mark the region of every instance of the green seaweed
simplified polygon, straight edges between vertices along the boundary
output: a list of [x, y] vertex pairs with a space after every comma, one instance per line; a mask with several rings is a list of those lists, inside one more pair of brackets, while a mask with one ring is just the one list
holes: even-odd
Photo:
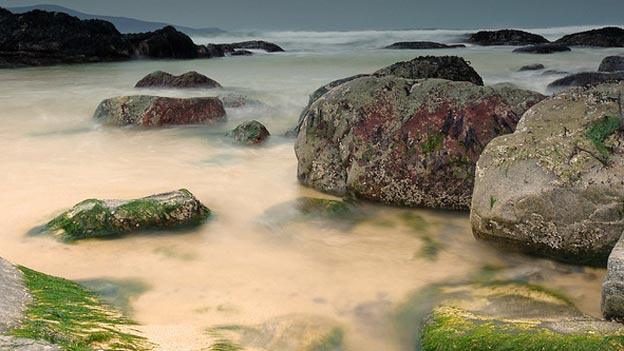
[[332, 218], [348, 216], [352, 213], [352, 209], [350, 205], [343, 201], [339, 201], [319, 198], [303, 197], [296, 200], [296, 206], [298, 210], [304, 214], [320, 215]]
[[113, 350], [149, 350], [154, 347], [144, 338], [129, 331], [129, 327], [135, 323], [125, 317], [117, 311], [101, 302], [89, 291], [74, 282], [40, 273], [24, 267], [19, 267], [23, 274], [25, 284], [33, 299], [25, 311], [25, 319], [20, 327], [12, 330], [11, 335], [31, 339], [44, 340], [59, 345], [62, 349], [70, 351], [88, 351], [100, 349]]
[[604, 142], [608, 137], [619, 129], [621, 124], [621, 120], [619, 117], [605, 116], [604, 118], [591, 124], [587, 129], [585, 135], [589, 139], [590, 139], [598, 151], [604, 158], [608, 160], [610, 153], [606, 146], [605, 146]]
[[490, 196], [490, 210], [492, 210], [497, 201], [496, 197]]
[[429, 154], [440, 149], [443, 143], [445, 137], [444, 134], [443, 134], [439, 132], [435, 132], [437, 133], [433, 133], [429, 134], [427, 139], [421, 146], [423, 153], [428, 154]]

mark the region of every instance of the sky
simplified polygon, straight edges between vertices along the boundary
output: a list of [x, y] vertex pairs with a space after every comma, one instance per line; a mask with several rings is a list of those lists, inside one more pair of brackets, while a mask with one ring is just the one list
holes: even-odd
[[54, 4], [93, 14], [123, 16], [197, 27], [218, 27], [228, 30], [343, 30], [444, 28], [451, 29], [521, 27], [528, 28], [579, 25], [624, 24], [624, 0], [81, 0], [0, 0], [0, 7], [7, 7], [40, 4]]

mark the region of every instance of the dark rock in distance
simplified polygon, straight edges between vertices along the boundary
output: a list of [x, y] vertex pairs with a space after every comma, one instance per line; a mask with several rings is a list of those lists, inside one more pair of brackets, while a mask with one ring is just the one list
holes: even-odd
[[546, 44], [540, 44], [527, 46], [519, 48], [513, 50], [514, 53], [541, 54], [548, 54], [560, 52], [568, 52], [572, 50], [568, 46], [557, 44], [548, 43]]
[[192, 39], [185, 34], [176, 30], [173, 26], [167, 26], [159, 30], [152, 32], [129, 34], [125, 34], [124, 38], [130, 43], [133, 48], [133, 57], [188, 59], [199, 57], [197, 44], [195, 45]]
[[136, 83], [135, 87], [138, 88], [217, 88], [222, 86], [218, 82], [194, 71], [188, 72], [178, 76], [175, 76], [163, 71], [155, 71], [146, 76]]
[[385, 47], [385, 49], [406, 49], [410, 50], [425, 49], [440, 49], [461, 48], [465, 48], [466, 46], [462, 44], [449, 45], [440, 43], [423, 41], [413, 41], [411, 42], [397, 42]]
[[523, 66], [517, 71], [532, 71], [541, 70], [545, 69], [545, 66], [543, 64], [535, 63], [537, 64], [532, 64]]
[[253, 54], [254, 53], [248, 50], [235, 50], [231, 52], [230, 51], [230, 56], [252, 56]]
[[247, 41], [225, 44], [218, 44], [226, 53], [234, 51], [238, 49], [252, 49], [263, 50], [270, 53], [279, 52], [284, 52], [285, 50], [278, 45], [270, 42], [259, 40], [255, 40], [251, 41]]
[[486, 46], [506, 45], [513, 46], [527, 45], [548, 43], [550, 41], [540, 35], [534, 34], [519, 30], [515, 30], [505, 29], [506, 30], [488, 31], [482, 31], [472, 34], [468, 37], [467, 42], [479, 45]]
[[624, 47], [624, 29], [617, 27], [603, 27], [605, 28], [591, 30], [567, 35], [554, 42], [554, 43], [572, 46], [583, 46], [606, 47]]
[[569, 75], [560, 79], [556, 80], [548, 85], [548, 89], [553, 90], [559, 90], [565, 88], [579, 86], [591, 86], [609, 82], [615, 82], [624, 80], [624, 71], [619, 72], [583, 72]]
[[598, 71], [603, 72], [609, 72], [624, 71], [624, 56], [609, 56], [605, 58], [604, 58], [601, 63], [599, 67]]

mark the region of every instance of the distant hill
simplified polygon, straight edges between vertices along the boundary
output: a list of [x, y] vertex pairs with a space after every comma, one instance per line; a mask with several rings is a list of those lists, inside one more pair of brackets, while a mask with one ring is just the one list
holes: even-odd
[[[63, 12], [81, 19], [98, 19], [108, 21], [114, 24], [117, 29], [122, 33], [133, 33], [153, 31], [171, 24], [166, 23], [145, 21], [133, 18], [97, 15], [79, 12], [62, 6], [42, 4], [38, 5], [8, 8], [8, 10], [14, 13], [22, 13], [31, 11], [37, 9], [46, 11]], [[203, 28], [195, 28], [177, 25], [172, 25], [178, 30], [190, 36], [197, 35], [212, 35], [222, 33], [226, 31], [215, 27]]]

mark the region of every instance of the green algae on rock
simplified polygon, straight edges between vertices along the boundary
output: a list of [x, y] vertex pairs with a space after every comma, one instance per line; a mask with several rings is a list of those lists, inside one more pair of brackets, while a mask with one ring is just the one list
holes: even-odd
[[110, 307], [100, 302], [93, 294], [76, 283], [60, 278], [49, 276], [24, 267], [19, 267], [23, 274], [25, 285], [32, 296], [32, 300], [25, 311], [25, 317], [20, 326], [12, 330], [10, 334], [15, 337], [28, 339], [43, 340], [59, 346], [64, 350], [70, 351], [111, 350], [151, 350], [154, 346], [144, 338], [131, 329], [134, 322], [126, 318], [122, 314]]
[[153, 230], [172, 229], [189, 226], [196, 226], [202, 224], [212, 213], [186, 189], [149, 196], [144, 198], [132, 200], [109, 200], [89, 199], [81, 202], [52, 220], [45, 226], [46, 230], [63, 240], [70, 241], [82, 239], [108, 237], [131, 233], [146, 230]]
[[602, 85], [591, 88], [578, 88], [567, 90], [541, 102], [527, 111], [518, 125], [515, 133], [496, 138], [488, 144], [478, 161], [471, 210], [471, 224], [475, 237], [498, 243], [528, 252], [570, 262], [604, 265], [609, 254], [624, 230], [623, 199], [624, 149], [622, 145], [623, 134], [620, 129], [619, 110], [618, 96], [624, 91], [624, 83]]
[[256, 145], [261, 144], [266, 141], [270, 134], [269, 132], [263, 124], [255, 120], [247, 121], [239, 125], [233, 130], [226, 134], [231, 137], [239, 143], [245, 145]]
[[494, 284], [476, 284], [441, 287], [441, 293], [446, 295], [446, 299], [434, 308], [423, 329], [421, 339], [422, 351], [501, 351], [506, 350], [549, 351], [615, 351], [624, 349], [624, 325], [598, 320], [580, 312], [566, 300], [542, 288], [529, 285], [502, 282]]

